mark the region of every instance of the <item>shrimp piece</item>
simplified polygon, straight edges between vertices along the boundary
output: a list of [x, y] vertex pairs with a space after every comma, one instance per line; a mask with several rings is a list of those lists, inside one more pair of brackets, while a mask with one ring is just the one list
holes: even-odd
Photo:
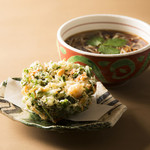
[[36, 73], [40, 71], [40, 69], [37, 69], [37, 70], [30, 72], [29, 75], [32, 76], [36, 74]]
[[22, 89], [21, 91], [24, 96], [25, 94], [26, 93], [27, 93], [29, 89], [29, 86], [27, 85], [25, 85]]
[[75, 80], [76, 81], [80, 81], [80, 80], [84, 81], [87, 77], [86, 73], [84, 72], [83, 74], [78, 76]]
[[70, 86], [68, 90], [68, 95], [70, 95], [76, 98], [79, 98], [82, 94], [84, 90], [83, 85], [78, 83], [75, 84]]
[[38, 89], [36, 88], [32, 88], [28, 91], [31, 93], [35, 91], [36, 90]]
[[64, 69], [60, 69], [57, 73], [58, 76], [62, 76], [64, 74], [65, 70]]

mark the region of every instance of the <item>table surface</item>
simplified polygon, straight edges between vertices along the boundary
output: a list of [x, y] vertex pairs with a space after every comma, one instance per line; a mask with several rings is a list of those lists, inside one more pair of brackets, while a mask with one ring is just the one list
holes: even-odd
[[[10, 77], [17, 77], [21, 76], [22, 69], [29, 66], [33, 61], [38, 60], [42, 62], [46, 62], [50, 60], [57, 61], [59, 60], [56, 46], [56, 33], [60, 25], [72, 18], [89, 14], [116, 14], [125, 15], [137, 18], [150, 23], [150, 0], [128, 0], [124, 1], [118, 0], [107, 0], [103, 1], [99, 0], [73, 0], [75, 1], [67, 0], [12, 0], [0, 0], [0, 71], [0, 82]], [[150, 121], [149, 117], [150, 111], [150, 67], [143, 74], [127, 83], [123, 86], [118, 88], [109, 89], [113, 96], [118, 99], [129, 108], [113, 128], [96, 131], [86, 132], [74, 132], [61, 134], [23, 125], [23, 124], [13, 121], [6, 117], [0, 114], [0, 150], [34, 150], [32, 149], [41, 150], [81, 150], [101, 149], [105, 150], [150, 150]]]

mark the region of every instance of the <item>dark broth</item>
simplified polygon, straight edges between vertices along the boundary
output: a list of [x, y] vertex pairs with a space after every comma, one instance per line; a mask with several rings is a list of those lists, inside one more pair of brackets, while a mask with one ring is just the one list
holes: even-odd
[[80, 50], [82, 50], [88, 52], [96, 53], [101, 54], [115, 54], [126, 53], [130, 52], [135, 51], [147, 45], [149, 43], [142, 38], [136, 35], [129, 33], [120, 31], [112, 30], [94, 30], [92, 31], [88, 31], [79, 33], [71, 36], [65, 40], [66, 43], [71, 46]]

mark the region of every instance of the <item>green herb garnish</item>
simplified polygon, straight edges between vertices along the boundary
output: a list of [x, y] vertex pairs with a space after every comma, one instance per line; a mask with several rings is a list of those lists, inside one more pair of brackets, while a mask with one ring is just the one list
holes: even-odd
[[92, 74], [91, 69], [89, 66], [85, 66], [85, 71], [88, 77], [91, 77]]
[[94, 37], [89, 40], [87, 42], [88, 45], [97, 46], [98, 46], [104, 42], [104, 38], [100, 37]]
[[29, 72], [29, 70], [28, 69], [24, 69], [24, 72], [28, 74]]
[[76, 73], [75, 73], [71, 76], [74, 78], [75, 78], [80, 74]]
[[65, 81], [66, 80], [64, 74], [61, 78], [64, 83]]
[[63, 99], [65, 100], [60, 100], [60, 103], [64, 108], [68, 106], [70, 103], [68, 100], [69, 99]]
[[103, 44], [105, 45], [117, 47], [120, 47], [125, 45], [127, 41], [125, 39], [115, 38], [114, 39], [110, 39], [106, 40]]
[[127, 43], [127, 40], [125, 39], [117, 38], [104, 40], [102, 37], [93, 37], [95, 38], [91, 38], [87, 43], [89, 45], [94, 46], [98, 46], [98, 52], [102, 53], [103, 54], [119, 54], [120, 52], [121, 51], [117, 48], [123, 46]]
[[98, 48], [98, 52], [101, 52], [103, 54], [119, 54], [120, 52], [120, 50], [111, 46], [106, 46], [102, 45]]

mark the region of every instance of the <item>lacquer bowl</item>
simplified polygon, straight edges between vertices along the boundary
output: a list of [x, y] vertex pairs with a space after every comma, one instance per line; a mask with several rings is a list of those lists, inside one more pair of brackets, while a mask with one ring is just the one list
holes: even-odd
[[124, 83], [130, 79], [134, 78], [140, 74], [149, 66], [150, 62], [150, 44], [149, 44], [142, 48], [133, 52], [122, 54], [98, 54], [82, 51], [78, 49], [72, 47], [65, 42], [67, 38], [74, 34], [86, 31], [102, 29], [109, 30], [115, 30], [127, 32], [137, 35], [141, 37], [149, 43], [150, 43], [150, 28], [149, 24], [137, 19], [125, 16], [116, 15], [102, 14], [97, 14], [95, 15], [89, 15], [80, 17], [70, 20], [62, 25], [58, 30], [57, 35], [57, 43], [60, 59], [65, 59], [70, 62], [75, 62], [92, 67], [93, 71], [95, 74], [96, 78], [106, 85], [106, 84], [111, 85], [116, 85]]

